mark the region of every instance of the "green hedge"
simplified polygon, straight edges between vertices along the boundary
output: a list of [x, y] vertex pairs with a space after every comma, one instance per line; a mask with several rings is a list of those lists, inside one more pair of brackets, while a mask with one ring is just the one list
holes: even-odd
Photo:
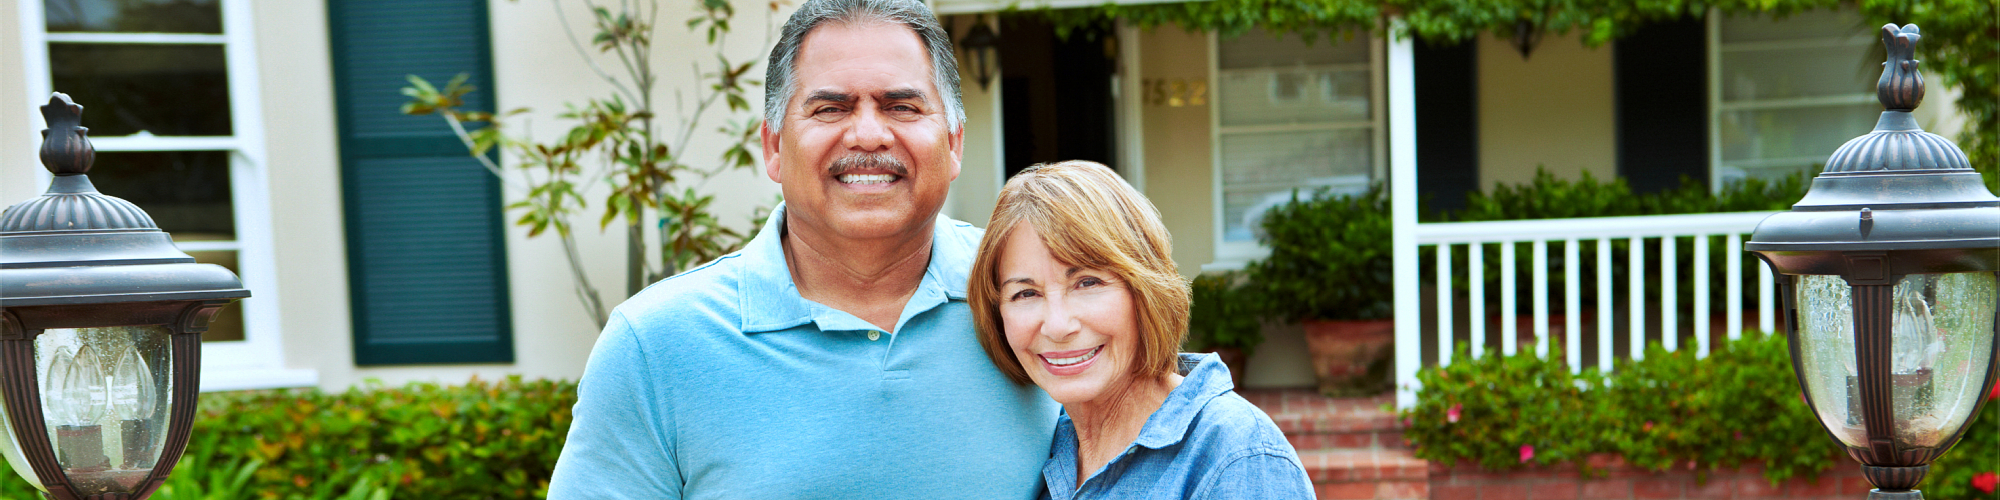
[[[188, 453], [156, 500], [391, 498], [517, 499], [545, 497], [549, 477], [569, 427], [576, 391], [572, 382], [510, 378], [497, 383], [475, 379], [460, 387], [421, 383], [391, 389], [375, 383], [341, 393], [285, 390], [203, 394]], [[0, 498], [36, 498], [33, 488], [0, 463]]]
[[[1468, 460], [1488, 469], [1507, 470], [1531, 464], [1571, 464], [1592, 475], [1586, 457], [1601, 453], [1617, 454], [1633, 465], [1653, 470], [1685, 468], [1702, 472], [1754, 462], [1763, 464], [1765, 476], [1775, 484], [1791, 477], [1813, 477], [1830, 467], [1857, 466], [1842, 454], [1802, 400], [1784, 337], [1749, 332], [1742, 339], [1721, 344], [1705, 359], [1696, 359], [1692, 351], [1667, 352], [1654, 343], [1640, 362], [1622, 362], [1614, 373], [1601, 376], [1594, 367], [1572, 375], [1556, 353], [1543, 360], [1530, 354], [1509, 357], [1490, 352], [1474, 361], [1461, 343], [1451, 366], [1422, 370], [1417, 405], [1400, 413], [1409, 425], [1404, 435], [1415, 444], [1418, 457], [1448, 465]], [[2000, 403], [1987, 405], [1958, 446], [1935, 464], [1921, 487], [1929, 500], [2000, 498], [1972, 487], [1974, 477], [2000, 468]]]

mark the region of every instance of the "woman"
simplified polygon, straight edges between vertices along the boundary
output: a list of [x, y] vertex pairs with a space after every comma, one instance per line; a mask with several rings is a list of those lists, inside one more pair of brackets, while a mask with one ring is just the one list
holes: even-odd
[[1270, 418], [1235, 393], [1226, 367], [1212, 354], [1176, 354], [1188, 322], [1190, 291], [1171, 259], [1171, 241], [1154, 207], [1108, 168], [1092, 162], [1074, 161], [1030, 167], [1011, 179], [1001, 193], [969, 279], [968, 290], [981, 344], [1000, 370], [1018, 383], [1036, 383], [1064, 407], [1045, 468], [1046, 498], [1251, 498], [1264, 499], [1313, 498], [1312, 487], [1296, 454]]

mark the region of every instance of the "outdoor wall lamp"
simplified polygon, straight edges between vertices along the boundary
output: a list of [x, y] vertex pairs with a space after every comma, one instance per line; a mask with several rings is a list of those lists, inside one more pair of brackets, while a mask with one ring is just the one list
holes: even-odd
[[1862, 463], [1865, 477], [1877, 488], [1868, 495], [1871, 500], [1918, 500], [1923, 496], [1915, 489], [1931, 462], [1955, 444], [1996, 380], [1996, 271], [2000, 271], [2000, 204], [1957, 146], [1942, 137], [1922, 131], [1911, 115], [1925, 93], [1913, 54], [1919, 34], [1917, 25], [1882, 27], [1888, 60], [1876, 90], [1885, 110], [1873, 132], [1847, 142], [1833, 154], [1805, 197], [1790, 210], [1761, 221], [1746, 247], [1772, 266], [1782, 287], [1793, 364], [1807, 400], [1823, 426], [1850, 456]]
[[199, 264], [178, 249], [145, 212], [129, 202], [97, 192], [85, 174], [94, 162], [94, 150], [79, 119], [83, 108], [59, 92], [41, 110], [48, 124], [39, 159], [55, 176], [46, 194], [0, 211], [0, 391], [1, 451], [17, 473], [55, 500], [139, 500], [159, 489], [185, 449], [196, 405], [202, 333], [217, 310], [250, 294], [230, 271], [214, 264]]
[[975, 77], [982, 91], [986, 91], [997, 69], [993, 67], [998, 63], [997, 50], [1000, 40], [996, 32], [986, 21], [983, 15], [979, 15], [966, 36], [959, 41], [959, 46], [967, 52], [973, 64]]

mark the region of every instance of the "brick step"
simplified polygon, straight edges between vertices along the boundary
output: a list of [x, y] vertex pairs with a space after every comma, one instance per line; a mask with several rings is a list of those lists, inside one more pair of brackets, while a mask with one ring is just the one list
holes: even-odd
[[1315, 483], [1316, 497], [1322, 500], [1401, 500], [1429, 498], [1429, 462], [1414, 457], [1410, 450], [1322, 450], [1300, 451], [1299, 455], [1311, 480]]
[[1295, 449], [1301, 452], [1316, 450], [1348, 450], [1407, 449], [1408, 445], [1402, 436], [1402, 425], [1392, 410], [1384, 409], [1393, 402], [1393, 394], [1364, 398], [1326, 398], [1309, 389], [1254, 389], [1240, 392], [1244, 397], [1264, 410], [1283, 431]]

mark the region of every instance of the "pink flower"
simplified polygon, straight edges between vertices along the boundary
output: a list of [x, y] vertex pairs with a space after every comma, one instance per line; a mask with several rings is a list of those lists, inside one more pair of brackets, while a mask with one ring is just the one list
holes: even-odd
[[1745, 439], [1744, 434], [1740, 431], [1734, 431], [1734, 439], [1740, 441]]
[[1455, 423], [1459, 421], [1461, 416], [1462, 404], [1456, 404], [1447, 411], [1447, 419], [1448, 423]]
[[1642, 426], [1642, 430], [1646, 432], [1650, 432], [1655, 426], [1654, 422], [1650, 421], [1646, 421]]
[[1989, 395], [1989, 400], [2000, 400], [2000, 384], [1995, 384], [1995, 385]]
[[1995, 472], [1988, 471], [1976, 474], [1971, 478], [1971, 486], [1989, 495], [1995, 492], [1996, 484], [2000, 484], [2000, 476], [1997, 476]]
[[1520, 463], [1526, 463], [1533, 459], [1535, 453], [1533, 446], [1524, 444], [1520, 449]]

